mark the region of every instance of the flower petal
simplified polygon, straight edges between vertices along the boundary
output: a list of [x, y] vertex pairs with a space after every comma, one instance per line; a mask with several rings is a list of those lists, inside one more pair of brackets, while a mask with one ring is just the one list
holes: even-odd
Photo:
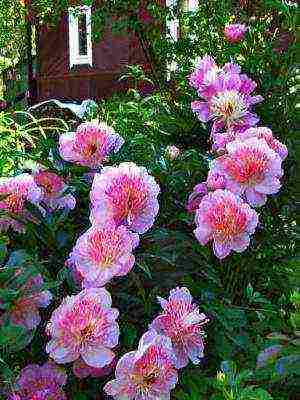
[[89, 348], [85, 349], [85, 351], [81, 353], [82, 358], [85, 362], [89, 366], [97, 368], [101, 368], [111, 363], [115, 357], [115, 353], [113, 352], [109, 349], [103, 346], [90, 346]]

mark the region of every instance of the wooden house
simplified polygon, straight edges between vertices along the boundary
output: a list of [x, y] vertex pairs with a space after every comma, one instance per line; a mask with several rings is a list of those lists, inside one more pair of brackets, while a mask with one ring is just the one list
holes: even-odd
[[[58, 25], [52, 29], [40, 29], [38, 33], [37, 60], [37, 68], [33, 82], [35, 97], [33, 103], [54, 98], [65, 101], [77, 101], [87, 99], [97, 99], [110, 96], [113, 92], [124, 88], [124, 83], [119, 82], [119, 78], [127, 65], [140, 64], [146, 71], [149, 67], [145, 53], [138, 39], [133, 32], [128, 32], [128, 36], [117, 36], [112, 33], [110, 27], [107, 27], [101, 40], [97, 42], [92, 42], [91, 19], [94, 7], [81, 6], [68, 9], [62, 16]], [[176, 41], [178, 28], [178, 20], [169, 22], [168, 31]], [[145, 4], [149, 1], [155, 1], [164, 6], [176, 5], [176, 0], [145, 0]], [[196, 0], [185, 0], [192, 11], [195, 7]]]

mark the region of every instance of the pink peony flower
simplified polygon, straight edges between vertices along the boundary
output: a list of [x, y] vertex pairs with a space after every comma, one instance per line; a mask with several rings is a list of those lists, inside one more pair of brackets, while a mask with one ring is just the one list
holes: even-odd
[[19, 289], [20, 291], [20, 295], [14, 302], [10, 310], [10, 319], [12, 323], [16, 325], [20, 325], [29, 330], [36, 328], [41, 322], [41, 318], [39, 314], [39, 308], [46, 308], [51, 302], [52, 298], [52, 294], [47, 290], [41, 291], [44, 283], [42, 276], [39, 274], [35, 276], [30, 278], [29, 278], [25, 285]]
[[190, 86], [195, 88], [201, 93], [207, 86], [215, 81], [218, 75], [222, 69], [217, 65], [215, 61], [211, 56], [205, 55], [199, 62], [195, 69], [192, 73], [189, 78], [189, 82]]
[[203, 332], [202, 327], [208, 320], [204, 314], [200, 314], [197, 306], [193, 303], [193, 299], [188, 289], [184, 287], [180, 288], [171, 290], [168, 300], [161, 298], [158, 299], [164, 311], [159, 316], [155, 318], [150, 327], [160, 334], [169, 337], [171, 340], [176, 358], [175, 367], [178, 369], [185, 367], [188, 363], [190, 359], [194, 364], [198, 364], [203, 356], [204, 345], [203, 340]]
[[110, 127], [103, 122], [98, 123], [94, 122], [87, 122], [80, 125], [75, 132], [60, 135], [59, 148], [60, 154], [63, 159], [67, 161], [91, 168], [98, 168], [104, 163], [110, 154], [118, 152], [125, 141]]
[[142, 336], [139, 345], [138, 350], [130, 352], [124, 355], [119, 361], [116, 368], [116, 379], [107, 383], [104, 388], [105, 392], [116, 400], [120, 400], [124, 399], [129, 400], [166, 400], [170, 399], [170, 393], [177, 383], [178, 377], [177, 371], [174, 367], [174, 356], [170, 339], [165, 336], [159, 335], [154, 331], [149, 331]]
[[197, 210], [202, 200], [202, 199], [208, 192], [207, 184], [204, 182], [198, 184], [194, 187], [193, 191], [190, 195], [186, 206], [187, 211], [192, 214], [193, 213]]
[[111, 374], [111, 373], [115, 367], [117, 362], [117, 358], [115, 357], [110, 364], [107, 365], [101, 368], [97, 368], [91, 367], [84, 362], [81, 358], [76, 360], [73, 364], [73, 372], [76, 377], [80, 379], [83, 379], [89, 377], [89, 376], [97, 378], [104, 377]]
[[231, 251], [242, 252], [249, 246], [250, 239], [250, 235], [254, 233], [256, 227], [258, 222], [258, 217], [256, 212], [248, 204], [228, 190], [222, 190], [218, 189], [204, 197], [197, 211], [195, 220], [197, 227], [194, 232], [197, 239], [202, 245], [206, 245], [209, 241], [213, 240], [213, 249], [216, 256], [221, 259], [229, 255]]
[[210, 173], [208, 176], [206, 183], [207, 186], [209, 190], [224, 189], [226, 188], [226, 179], [225, 175], [218, 173]]
[[130, 229], [138, 233], [145, 233], [153, 224], [159, 209], [159, 204], [157, 199], [160, 189], [154, 178], [148, 174], [147, 170], [143, 167], [138, 167], [135, 163], [125, 162], [116, 167], [105, 167], [101, 174], [96, 174], [93, 184], [91, 194], [91, 200], [92, 206], [91, 219], [92, 223], [101, 224], [112, 219], [118, 225], [124, 225]]
[[212, 138], [215, 141], [214, 135], [223, 129], [230, 130], [234, 132], [239, 130], [242, 131], [256, 124], [259, 120], [257, 116], [250, 112], [253, 105], [258, 103], [263, 100], [261, 96], [252, 96], [251, 94], [256, 87], [256, 84], [244, 74], [240, 74], [240, 68], [237, 64], [231, 63], [225, 64], [222, 68], [218, 67], [213, 59], [206, 55], [200, 62], [198, 66], [190, 78], [190, 84], [197, 89], [199, 96], [206, 101], [196, 101], [192, 102], [192, 109], [203, 123], [213, 120]]
[[138, 235], [129, 231], [125, 226], [120, 226], [116, 227], [113, 223], [106, 223], [105, 225], [93, 226], [78, 239], [70, 257], [75, 264], [76, 268], [84, 279], [83, 284], [84, 287], [98, 286], [103, 286], [115, 276], [122, 276], [127, 274], [132, 268], [136, 259], [132, 253], [134, 248], [138, 246], [139, 240]]
[[266, 194], [273, 194], [278, 192], [281, 186], [279, 179], [283, 174], [281, 166], [282, 160], [267, 144], [264, 139], [248, 138], [242, 142], [238, 140], [229, 143], [226, 147], [228, 153], [223, 156], [217, 158], [212, 163], [209, 175], [217, 173], [224, 175], [226, 178], [226, 188], [237, 195], [244, 196], [246, 201], [253, 206], [261, 206], [265, 204], [267, 198]]
[[207, 99], [211, 96], [210, 89], [214, 90], [213, 89], [213, 85], [217, 80], [221, 74], [231, 73], [238, 74], [240, 73], [240, 68], [237, 64], [233, 63], [229, 63], [225, 64], [223, 68], [219, 67], [211, 56], [205, 55], [199, 62], [194, 72], [189, 76], [189, 82], [190, 86], [196, 88], [200, 97], [207, 98]]
[[227, 64], [227, 67], [213, 79], [210, 85], [204, 85], [204, 88], [200, 86], [198, 93], [205, 101], [195, 100], [191, 105], [193, 112], [195, 112], [200, 121], [205, 122], [213, 120], [212, 135], [224, 128], [227, 130], [242, 131], [256, 124], [259, 120], [256, 114], [250, 113], [252, 106], [262, 101], [262, 96], [252, 96], [251, 93], [256, 89], [256, 83], [250, 79], [244, 74], [239, 74], [237, 64]]
[[255, 137], [259, 139], [264, 139], [267, 143], [269, 147], [279, 155], [282, 159], [283, 160], [287, 157], [288, 153], [288, 150], [286, 146], [274, 137], [272, 132], [270, 128], [264, 127], [252, 127], [254, 128], [250, 128], [243, 132], [237, 132], [236, 137], [236, 139], [243, 141], [248, 138]]
[[47, 328], [47, 332], [52, 338], [45, 348], [47, 352], [58, 364], [72, 362], [81, 357], [87, 365], [97, 368], [102, 368], [111, 363], [115, 356], [112, 350], [118, 343], [119, 333], [119, 328], [116, 320], [119, 314], [118, 310], [110, 307], [112, 303], [110, 294], [103, 288], [92, 288], [90, 289], [85, 289], [75, 296], [69, 296], [64, 299], [62, 303], [53, 313]]
[[224, 32], [225, 37], [229, 43], [236, 43], [241, 41], [243, 40], [248, 29], [248, 27], [246, 25], [242, 24], [230, 24], [225, 27]]
[[51, 362], [48, 362], [41, 366], [36, 364], [32, 364], [25, 367], [22, 371], [16, 383], [16, 392], [15, 396], [21, 400], [67, 400], [66, 396], [61, 388], [66, 384], [67, 376], [64, 370]]
[[67, 209], [74, 209], [76, 204], [76, 199], [70, 194], [63, 195], [65, 190], [66, 192], [67, 187], [62, 178], [53, 172], [40, 170], [34, 175], [34, 179], [36, 183], [43, 191], [43, 201], [48, 209], [52, 211], [60, 208]]
[[33, 204], [38, 205], [42, 198], [42, 191], [36, 184], [33, 177], [30, 174], [24, 173], [14, 177], [0, 178], [0, 211], [13, 215], [0, 216], [0, 231], [5, 231], [11, 227], [12, 228], [19, 232], [24, 231], [24, 226], [22, 222], [15, 219], [13, 217], [24, 219], [29, 219], [30, 215], [26, 210], [26, 203], [29, 202]]

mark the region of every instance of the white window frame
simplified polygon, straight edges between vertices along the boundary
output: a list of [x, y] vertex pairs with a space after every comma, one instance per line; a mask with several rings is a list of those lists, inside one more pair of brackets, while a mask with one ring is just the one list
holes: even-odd
[[198, 8], [199, 4], [199, 0], [188, 0], [188, 11], [191, 12], [196, 12]]
[[[178, 40], [179, 21], [180, 20], [176, 19], [171, 20], [167, 19], [166, 23], [167, 31], [167, 36], [176, 43]], [[177, 63], [173, 60], [167, 65], [167, 81], [170, 81], [172, 73], [177, 71], [178, 67]], [[171, 8], [171, 7], [175, 7], [177, 4], [177, 0], [166, 0], [166, 7]]]
[[[167, 34], [169, 38], [175, 42], [179, 41], [178, 40], [179, 29], [180, 29], [179, 25], [179, 21], [178, 19], [175, 19], [171, 20], [167, 20], [166, 22], [167, 30]], [[198, 8], [199, 4], [199, 0], [186, 0], [186, 4], [185, 4], [187, 12], [196, 12]], [[176, 72], [178, 70], [178, 66], [176, 62], [173, 60], [167, 66], [167, 80], [169, 81], [171, 78], [172, 73]], [[178, 0], [166, 0], [166, 7], [170, 8], [171, 7], [176, 7]]]
[[[167, 33], [170, 38], [176, 42], [178, 41], [178, 37], [179, 23], [178, 19], [173, 19], [175, 20], [167, 20], [166, 24], [167, 28]], [[177, 4], [177, 0], [166, 0], [166, 7], [171, 8], [171, 7], [175, 7]]]
[[[78, 6], [76, 7], [71, 7], [68, 9], [69, 33], [69, 56], [70, 68], [76, 65], [83, 65], [83, 64], [92, 66], [93, 61], [92, 56], [92, 41], [91, 34], [92, 36], [91, 27], [91, 14], [92, 16], [91, 6]], [[86, 15], [87, 47], [87, 55], [79, 55], [79, 30], [78, 17], [80, 13], [84, 13]]]

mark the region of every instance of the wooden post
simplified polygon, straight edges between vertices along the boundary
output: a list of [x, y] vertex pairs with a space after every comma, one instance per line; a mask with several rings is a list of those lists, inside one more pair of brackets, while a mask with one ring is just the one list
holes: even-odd
[[31, 106], [34, 99], [33, 85], [34, 83], [33, 68], [32, 47], [32, 27], [31, 23], [27, 18], [26, 25], [26, 49], [27, 69], [28, 89], [29, 94], [28, 95], [28, 102]]
[[28, 90], [27, 97], [28, 105], [33, 105], [35, 101], [37, 96], [36, 89], [36, 81], [34, 76], [33, 67], [32, 43], [32, 15], [31, 0], [25, 0], [25, 6], [27, 10], [26, 19], [26, 50], [27, 70]]

